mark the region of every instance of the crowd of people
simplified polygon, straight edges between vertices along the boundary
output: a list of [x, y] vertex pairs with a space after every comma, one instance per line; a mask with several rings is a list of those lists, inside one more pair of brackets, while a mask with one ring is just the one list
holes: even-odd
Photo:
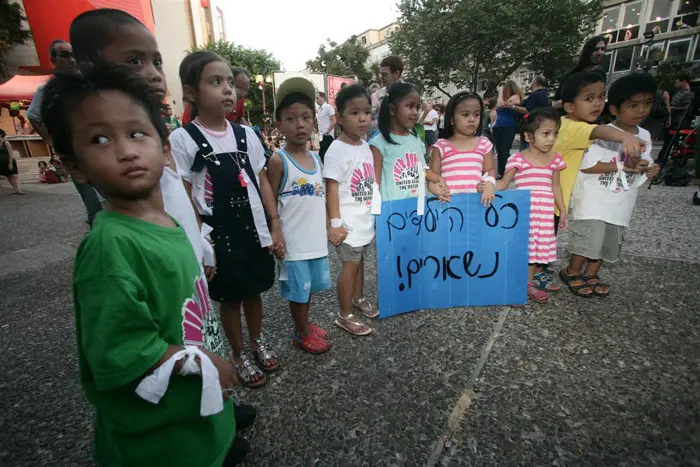
[[[51, 53], [70, 60], [41, 91], [32, 121], [52, 144], [77, 186], [95, 191], [101, 207], [76, 255], [73, 282], [80, 378], [88, 399], [96, 409], [94, 458], [99, 465], [238, 465], [249, 450], [249, 443], [236, 433], [253, 423], [256, 409], [230, 399], [236, 385], [260, 388], [281, 365], [280, 353], [263, 337], [263, 294], [277, 283], [292, 315], [291, 345], [315, 355], [332, 349], [326, 330], [309, 318], [312, 295], [334, 286], [328, 261], [330, 243], [343, 266], [335, 282], [339, 308], [333, 324], [354, 336], [367, 336], [380, 310], [365, 294], [364, 282], [367, 251], [374, 238], [376, 204], [386, 201], [418, 197], [422, 185], [444, 202], [461, 193], [481, 193], [481, 202], [488, 207], [497, 192], [511, 187], [531, 191], [527, 297], [541, 304], [560, 289], [547, 267], [557, 259], [556, 235], [559, 228], [571, 230], [571, 260], [557, 275], [577, 297], [608, 296], [612, 289], [600, 279], [601, 264], [618, 260], [640, 185], [659, 173], [652, 159], [650, 134], [639, 126], [651, 113], [657, 87], [650, 75], [635, 72], [614, 82], [606, 96], [615, 122], [597, 125], [606, 101], [605, 76], [584, 69], [568, 75], [560, 90], [564, 119], [548, 102], [543, 77], [533, 80], [533, 92], [526, 100], [514, 83], [507, 83], [493, 110], [477, 93], [459, 92], [438, 112], [423, 101], [416, 87], [402, 80], [403, 64], [399, 57], [387, 57], [380, 66], [385, 86], [370, 93], [360, 84], [344, 86], [332, 107], [305, 77], [283, 81], [274, 98], [274, 125], [284, 143], [268, 158], [259, 135], [245, 121], [239, 106], [250, 77], [211, 51], [189, 53], [180, 66], [180, 81], [190, 114], [181, 126], [161, 104], [168, 90], [156, 39], [138, 20], [121, 10], [99, 9], [78, 15], [70, 27], [70, 43], [53, 43]], [[307, 150], [317, 119], [320, 153]], [[520, 133], [522, 151], [509, 155], [515, 133]], [[211, 300], [219, 303], [220, 320], [216, 320]], [[485, 122], [493, 131], [493, 143], [483, 131]], [[232, 351], [224, 353], [224, 334]], [[248, 335], [243, 335], [244, 316]]]

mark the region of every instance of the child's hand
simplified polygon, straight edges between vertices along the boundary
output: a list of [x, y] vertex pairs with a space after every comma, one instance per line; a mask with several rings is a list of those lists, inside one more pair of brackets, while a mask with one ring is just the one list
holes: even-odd
[[559, 220], [559, 230], [563, 230], [561, 231], [567, 230], [568, 226], [568, 217], [566, 213], [562, 213]]
[[485, 181], [482, 180], [478, 182], [476, 188], [478, 193], [483, 193], [484, 190], [486, 185]]
[[482, 189], [482, 193], [481, 200], [483, 206], [486, 207], [490, 206], [495, 196], [495, 187], [492, 183], [488, 182], [489, 183], [481, 182], [485, 184]]
[[280, 228], [282, 227], [276, 226], [271, 229], [272, 245], [268, 247], [271, 253], [278, 257], [278, 259], [283, 260], [285, 255], [285, 242], [284, 237]]
[[334, 228], [332, 226], [328, 231], [328, 237], [329, 241], [332, 245], [336, 247], [343, 243], [343, 241], [347, 238], [348, 230], [343, 226]]
[[204, 269], [205, 275], [208, 281], [214, 280], [213, 279], [216, 273], [216, 267], [214, 266], [208, 266], [204, 265]]
[[219, 374], [219, 380], [221, 387], [223, 400], [226, 401], [229, 397], [231, 393], [231, 390], [238, 387], [238, 379], [235, 371], [231, 363], [215, 353], [210, 352], [206, 352], [210, 359], [217, 369]]
[[622, 153], [626, 155], [629, 158], [639, 158], [646, 147], [646, 143], [635, 136], [629, 134], [622, 143]]
[[653, 179], [657, 177], [660, 171], [660, 166], [655, 163], [650, 166], [650, 167], [646, 168], [645, 172], [648, 179]]

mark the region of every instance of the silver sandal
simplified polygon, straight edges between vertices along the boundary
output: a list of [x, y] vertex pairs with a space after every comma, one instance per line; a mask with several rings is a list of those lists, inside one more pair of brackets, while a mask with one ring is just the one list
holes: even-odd
[[258, 388], [264, 386], [268, 380], [265, 375], [255, 363], [251, 361], [247, 355], [241, 355], [242, 364], [238, 364], [234, 363], [233, 366], [237, 373], [239, 381], [245, 386], [249, 388]]
[[[253, 350], [253, 355], [258, 366], [266, 373], [271, 373], [277, 370], [280, 364], [279, 357], [276, 351], [272, 350], [268, 344], [263, 339], [262, 334], [261, 337], [257, 339], [253, 339], [258, 348]], [[274, 365], [265, 365], [265, 363], [270, 362], [272, 359], [276, 362]]]
[[[373, 331], [373, 329], [361, 321], [352, 313], [345, 317], [341, 316], [339, 312], [335, 321], [335, 325], [346, 331], [351, 334], [357, 336], [365, 336], [371, 334]], [[364, 331], [358, 331], [355, 329], [363, 327], [367, 329]], [[348, 325], [354, 326], [355, 328], [349, 326]]]
[[[367, 318], [373, 319], [379, 317], [379, 311], [374, 309], [373, 305], [364, 296], [358, 300], [352, 300], [352, 305], [354, 309], [361, 312]], [[362, 305], [366, 305], [365, 309]]]

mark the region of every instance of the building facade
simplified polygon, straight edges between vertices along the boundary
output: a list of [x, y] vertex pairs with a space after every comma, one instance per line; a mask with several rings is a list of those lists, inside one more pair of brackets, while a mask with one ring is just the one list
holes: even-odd
[[392, 23], [380, 29], [370, 29], [363, 32], [357, 36], [358, 42], [367, 48], [370, 54], [367, 61], [367, 65], [369, 66], [376, 63], [379, 64], [381, 60], [390, 54], [389, 40], [392, 34], [398, 27], [398, 23]]
[[700, 0], [609, 0], [604, 2], [605, 9], [595, 32], [603, 35], [608, 43], [608, 48], [602, 66], [609, 74], [609, 83], [623, 75], [637, 69], [653, 67], [661, 61], [682, 60], [700, 62], [700, 29], [698, 21], [700, 10]]

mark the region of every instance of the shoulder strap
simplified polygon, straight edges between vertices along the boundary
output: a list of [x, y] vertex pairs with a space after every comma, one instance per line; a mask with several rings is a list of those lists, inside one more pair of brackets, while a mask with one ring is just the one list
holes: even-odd
[[233, 130], [236, 142], [237, 152], [246, 155], [246, 163], [244, 164], [244, 169], [256, 189], [262, 202], [261, 190], [257, 181], [257, 177], [253, 170], [252, 165], [250, 162], [250, 156], [248, 153], [247, 136], [245, 128], [237, 123], [229, 122]]
[[183, 127], [198, 146], [199, 150], [195, 156], [191, 169], [192, 172], [201, 172], [205, 165], [205, 161], [208, 156], [215, 152], [208, 142], [206, 138], [193, 122], [191, 122], [183, 126]]

